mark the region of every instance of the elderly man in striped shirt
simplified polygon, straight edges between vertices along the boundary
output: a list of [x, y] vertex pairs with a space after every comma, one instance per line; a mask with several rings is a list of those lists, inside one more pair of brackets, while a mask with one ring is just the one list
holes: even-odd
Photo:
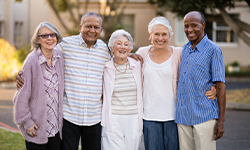
[[[180, 76], [178, 85], [176, 117], [176, 123], [178, 123], [179, 141], [181, 150], [216, 150], [216, 140], [222, 137], [224, 132], [225, 108], [226, 99], [225, 94], [225, 69], [222, 52], [220, 48], [215, 43], [208, 39], [207, 35], [204, 33], [205, 25], [205, 18], [203, 14], [199, 12], [189, 12], [184, 18], [184, 31], [189, 41], [183, 48], [182, 59], [180, 70]], [[211, 100], [206, 97], [204, 93], [212, 87], [210, 86], [216, 84], [217, 96], [217, 100]]]

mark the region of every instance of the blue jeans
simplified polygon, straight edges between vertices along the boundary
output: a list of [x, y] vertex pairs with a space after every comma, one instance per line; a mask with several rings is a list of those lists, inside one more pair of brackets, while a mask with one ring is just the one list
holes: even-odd
[[144, 137], [145, 149], [148, 150], [179, 150], [179, 141], [178, 134], [177, 125], [174, 121], [167, 121], [163, 122], [155, 121], [151, 121], [143, 120], [143, 129]]

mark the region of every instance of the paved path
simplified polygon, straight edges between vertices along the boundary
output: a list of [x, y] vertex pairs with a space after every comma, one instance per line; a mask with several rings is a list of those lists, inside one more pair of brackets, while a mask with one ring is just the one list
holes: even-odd
[[[242, 111], [233, 109], [227, 109], [226, 111], [225, 132], [223, 137], [217, 141], [217, 150], [250, 150], [250, 111]], [[0, 88], [0, 127], [8, 128], [9, 129], [13, 131], [18, 131], [17, 127], [13, 121], [13, 106], [12, 99], [14, 94], [16, 90], [12, 88], [11, 88], [6, 89]], [[227, 82], [226, 86], [228, 90], [233, 89], [246, 88], [250, 88], [250, 82], [242, 83], [234, 83]], [[232, 108], [235, 108], [236, 105], [232, 105]]]

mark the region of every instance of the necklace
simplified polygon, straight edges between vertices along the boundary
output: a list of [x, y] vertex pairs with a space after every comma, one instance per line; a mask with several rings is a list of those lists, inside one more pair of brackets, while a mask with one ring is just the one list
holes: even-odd
[[117, 68], [115, 64], [115, 62], [113, 62], [114, 66], [118, 72], [122, 73], [122, 74], [126, 73], [128, 62], [126, 63], [126, 67], [124, 72], [122, 72], [118, 69]]

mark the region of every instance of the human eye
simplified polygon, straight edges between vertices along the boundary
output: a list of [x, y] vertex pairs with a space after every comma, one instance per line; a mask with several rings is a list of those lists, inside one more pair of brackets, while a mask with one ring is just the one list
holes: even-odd
[[49, 35], [47, 34], [43, 34], [39, 36], [42, 37], [44, 39], [48, 38]]
[[98, 26], [93, 27], [96, 29], [97, 29], [101, 28]]

